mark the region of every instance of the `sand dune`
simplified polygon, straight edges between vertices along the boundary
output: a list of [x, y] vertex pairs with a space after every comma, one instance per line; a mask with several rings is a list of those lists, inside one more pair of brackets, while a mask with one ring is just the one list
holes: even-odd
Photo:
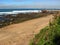
[[52, 17], [52, 15], [48, 16], [40, 18], [34, 19], [27, 21], [17, 24], [15, 24], [8, 26], [5, 27], [0, 29], [0, 45], [28, 45], [30, 41], [34, 36], [34, 34], [38, 33], [40, 30], [41, 29], [48, 25], [49, 21]]

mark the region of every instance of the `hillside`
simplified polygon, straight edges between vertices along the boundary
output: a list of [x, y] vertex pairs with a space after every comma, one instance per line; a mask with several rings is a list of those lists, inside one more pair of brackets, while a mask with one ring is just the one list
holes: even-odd
[[34, 37], [30, 45], [60, 45], [60, 14], [55, 14], [53, 20], [51, 21], [50, 19], [49, 24], [50, 25], [42, 29], [39, 33], [35, 35], [35, 39]]
[[48, 25], [49, 21], [52, 17], [52, 15], [48, 15], [50, 16], [46, 16], [41, 18], [34, 19], [27, 21], [21, 23], [15, 24], [10, 25], [3, 28], [0, 28], [0, 45], [28, 45], [30, 41], [34, 36], [36, 34], [41, 30], [39, 29], [41, 29]]

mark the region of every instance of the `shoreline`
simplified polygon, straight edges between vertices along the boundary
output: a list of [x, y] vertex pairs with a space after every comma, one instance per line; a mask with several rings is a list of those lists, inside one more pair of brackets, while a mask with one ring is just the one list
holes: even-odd
[[[25, 13], [41, 13], [43, 11], [41, 10], [14, 10], [16, 11], [12, 10], [14, 11], [9, 11], [5, 12], [4, 10], [4, 12], [0, 12], [0, 15], [7, 15], [11, 14], [11, 15], [15, 14], [16, 16], [16, 14]], [[48, 11], [60, 11], [60, 10], [49, 10], [45, 9]]]
[[[11, 14], [7, 15], [1, 15], [0, 20], [0, 28], [13, 24], [19, 23], [22, 22], [33, 19], [43, 17], [53, 14], [56, 14], [60, 11], [51, 11], [43, 10], [42, 12], [34, 13], [35, 12], [30, 13], [21, 13], [14, 15]], [[36, 12], [38, 11], [34, 11]], [[27, 12], [28, 12], [28, 11], [27, 10]], [[30, 12], [30, 11], [29, 10], [29, 12]]]

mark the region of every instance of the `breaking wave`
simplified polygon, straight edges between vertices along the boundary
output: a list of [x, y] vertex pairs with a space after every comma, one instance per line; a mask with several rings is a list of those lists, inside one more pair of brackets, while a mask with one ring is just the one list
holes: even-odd
[[23, 11], [22, 9], [21, 11], [17, 11], [5, 12], [0, 12], [0, 15], [7, 14], [13, 14], [24, 13], [29, 13], [36, 12], [37, 13], [42, 11], [40, 10], [25, 10]]

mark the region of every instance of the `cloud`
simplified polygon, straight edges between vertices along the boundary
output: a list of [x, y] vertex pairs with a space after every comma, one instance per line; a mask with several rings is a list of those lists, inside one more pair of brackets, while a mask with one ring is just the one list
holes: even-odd
[[18, 8], [60, 8], [60, 6], [56, 5], [58, 6], [53, 6], [41, 5], [0, 5], [0, 9], [4, 9], [11, 8], [9, 9]]

